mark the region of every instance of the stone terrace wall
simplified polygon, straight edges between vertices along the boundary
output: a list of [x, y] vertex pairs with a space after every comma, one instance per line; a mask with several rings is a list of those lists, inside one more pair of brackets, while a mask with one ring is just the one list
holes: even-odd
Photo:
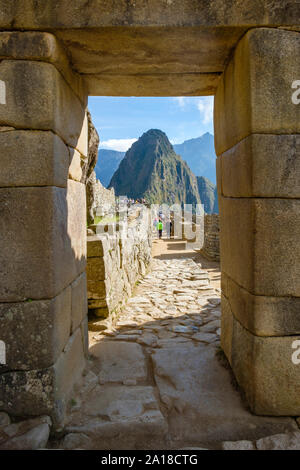
[[111, 314], [118, 311], [121, 306], [131, 294], [134, 286], [140, 275], [144, 275], [151, 260], [151, 222], [150, 211], [146, 209], [142, 209], [137, 217], [130, 221], [128, 225], [128, 237], [122, 237], [120, 231], [113, 234], [105, 233], [88, 236], [87, 241], [87, 254], [88, 258], [87, 267], [88, 291], [88, 300], [89, 310], [101, 317], [106, 317]]
[[204, 219], [204, 244], [201, 253], [207, 258], [211, 260], [218, 261], [220, 260], [220, 255], [219, 240], [220, 236], [219, 229], [219, 214], [205, 214]]
[[97, 173], [93, 172], [90, 178], [90, 182], [93, 186], [93, 190], [94, 198], [92, 208], [94, 215], [101, 216], [115, 212], [116, 202], [115, 193], [113, 188], [107, 189], [102, 185], [100, 181], [96, 179], [96, 174]]

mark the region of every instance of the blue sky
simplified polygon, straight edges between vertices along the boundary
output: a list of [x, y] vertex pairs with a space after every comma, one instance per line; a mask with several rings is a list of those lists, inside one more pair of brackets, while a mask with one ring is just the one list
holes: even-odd
[[125, 151], [145, 132], [152, 128], [160, 129], [165, 132], [173, 144], [181, 143], [185, 140], [198, 137], [207, 132], [213, 133], [213, 97], [185, 97], [167, 98], [113, 97], [89, 97], [89, 107], [94, 124], [98, 131], [100, 138], [100, 147]]

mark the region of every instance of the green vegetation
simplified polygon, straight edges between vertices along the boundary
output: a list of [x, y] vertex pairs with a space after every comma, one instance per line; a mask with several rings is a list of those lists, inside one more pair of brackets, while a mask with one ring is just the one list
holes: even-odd
[[94, 224], [100, 224], [98, 223], [105, 224], [111, 223], [115, 222], [118, 222], [119, 220], [119, 215], [117, 214], [113, 215], [105, 216], [96, 216], [94, 219]]
[[201, 202], [204, 206], [205, 212], [209, 214], [212, 213], [218, 213], [218, 203], [216, 186], [211, 181], [206, 178], [202, 176], [197, 176], [198, 191], [200, 196]]
[[165, 203], [170, 204], [196, 204], [200, 202], [196, 178], [188, 166], [174, 150], [165, 133], [159, 130], [152, 129], [142, 135], [142, 136], [127, 152], [118, 169], [113, 176], [109, 187], [114, 187], [117, 195], [125, 195], [135, 199], [144, 198], [150, 203], [160, 204]]

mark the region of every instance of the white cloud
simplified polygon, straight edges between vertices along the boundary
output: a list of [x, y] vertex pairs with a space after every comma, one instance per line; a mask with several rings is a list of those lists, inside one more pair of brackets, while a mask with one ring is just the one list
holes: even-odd
[[136, 137], [131, 139], [111, 139], [104, 141], [100, 142], [100, 148], [103, 148], [115, 150], [125, 152], [130, 148], [133, 143], [137, 141]]
[[181, 138], [173, 138], [175, 139], [171, 139], [170, 141], [172, 145], [174, 145], [179, 144], [183, 142], [183, 139]]
[[214, 102], [213, 97], [201, 97], [197, 102], [197, 107], [202, 117], [202, 121], [205, 125], [206, 124], [210, 123], [213, 119], [213, 108]]
[[182, 109], [192, 105], [197, 107], [200, 112], [203, 124], [209, 124], [213, 119], [213, 106], [214, 100], [212, 96], [207, 96], [205, 97], [201, 97], [197, 98], [193, 97], [174, 97], [173, 99], [178, 105]]
[[187, 98], [185, 97], [175, 97], [174, 99], [181, 108], [184, 108], [185, 107]]

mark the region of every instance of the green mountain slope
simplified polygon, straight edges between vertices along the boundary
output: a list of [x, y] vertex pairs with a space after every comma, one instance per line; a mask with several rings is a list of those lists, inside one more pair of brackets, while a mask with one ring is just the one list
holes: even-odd
[[163, 203], [171, 204], [176, 203], [196, 204], [200, 202], [196, 177], [182, 158], [176, 154], [165, 133], [159, 130], [151, 129], [142, 135], [138, 141], [134, 143], [126, 153], [118, 168], [112, 178], [109, 187], [114, 187], [115, 191], [117, 195], [125, 195], [135, 199], [140, 198], [144, 198], [150, 203], [162, 204]]
[[[199, 137], [187, 140], [180, 144], [173, 145], [174, 151], [186, 161], [189, 167], [196, 176], [204, 176], [214, 183], [216, 180], [216, 171], [215, 167], [216, 157], [214, 147], [214, 136], [208, 132]], [[121, 152], [113, 150], [99, 148], [99, 152], [98, 161], [95, 169], [97, 177], [101, 181], [103, 185], [107, 187], [114, 173], [117, 169], [121, 160], [125, 157], [125, 152]]]
[[216, 203], [216, 186], [208, 179], [202, 176], [196, 176], [197, 180], [198, 188], [199, 193], [201, 202], [204, 206], [204, 211], [209, 214], [214, 213], [216, 208], [217, 208]]

